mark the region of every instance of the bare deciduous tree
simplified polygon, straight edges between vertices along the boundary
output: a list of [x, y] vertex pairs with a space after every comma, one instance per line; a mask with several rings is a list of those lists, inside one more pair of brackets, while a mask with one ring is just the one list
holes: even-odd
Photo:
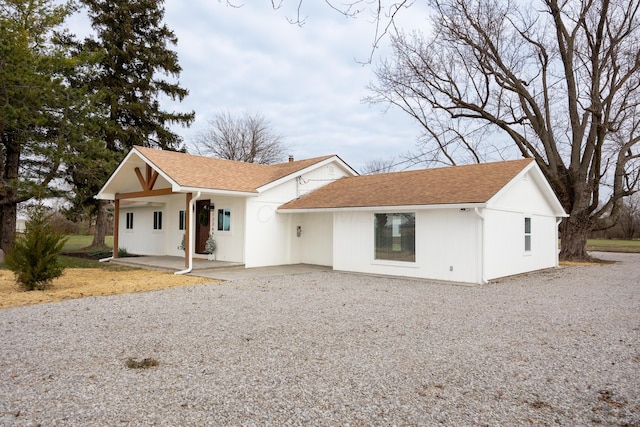
[[239, 117], [235, 118], [228, 112], [219, 112], [208, 123], [208, 128], [198, 134], [195, 139], [196, 150], [201, 154], [231, 160], [263, 164], [276, 163], [285, 160], [287, 153], [287, 149], [282, 136], [274, 132], [270, 123], [263, 115], [246, 113]]
[[376, 159], [367, 161], [361, 171], [362, 174], [372, 174], [392, 172], [396, 169], [396, 158], [390, 158], [388, 159]]
[[[377, 83], [371, 86], [372, 95], [368, 101], [394, 104], [416, 119], [424, 129], [424, 141], [434, 160], [453, 164], [483, 161], [500, 157], [508, 150], [536, 160], [570, 217], [561, 222], [561, 259], [587, 259], [586, 241], [589, 231], [611, 227], [617, 220], [625, 198], [637, 191], [640, 171], [639, 153], [640, 125], [640, 0], [567, 1], [541, 0], [530, 2], [495, 0], [430, 0], [435, 13], [430, 34], [400, 34], [392, 38], [393, 57], [377, 68]], [[497, 134], [489, 141], [485, 133], [488, 128]]]
[[640, 230], [640, 198], [637, 193], [625, 200], [625, 204], [621, 212], [618, 223], [623, 238], [629, 240], [633, 239], [637, 235]]

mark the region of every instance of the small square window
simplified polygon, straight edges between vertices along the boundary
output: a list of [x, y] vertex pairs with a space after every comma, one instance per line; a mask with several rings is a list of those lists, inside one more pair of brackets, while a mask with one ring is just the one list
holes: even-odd
[[153, 228], [155, 230], [161, 230], [162, 228], [162, 211], [154, 211], [154, 215]]

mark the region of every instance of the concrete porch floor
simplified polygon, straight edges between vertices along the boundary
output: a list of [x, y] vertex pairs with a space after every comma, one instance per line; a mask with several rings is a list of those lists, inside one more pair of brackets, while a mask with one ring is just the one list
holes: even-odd
[[[108, 262], [124, 265], [136, 266], [141, 268], [173, 272], [180, 271], [185, 269], [185, 261], [183, 257], [169, 256], [138, 256], [136, 257], [125, 257], [111, 260]], [[193, 258], [193, 268], [192, 272], [220, 268], [241, 267], [245, 264], [235, 262], [215, 261], [210, 261], [205, 258]]]
[[[301, 264], [274, 266], [265, 267], [247, 268], [241, 263], [218, 261], [210, 261], [206, 259], [193, 259], [193, 270], [187, 275], [229, 281], [247, 278], [265, 277], [298, 274], [321, 271], [332, 271], [332, 267], [305, 264]], [[182, 257], [164, 256], [141, 256], [139, 257], [128, 257], [111, 260], [108, 262], [148, 269], [174, 272], [184, 270], [184, 260]]]

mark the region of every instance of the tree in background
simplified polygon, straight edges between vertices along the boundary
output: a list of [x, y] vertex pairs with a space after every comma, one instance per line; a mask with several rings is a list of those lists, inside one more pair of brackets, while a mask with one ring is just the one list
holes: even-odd
[[241, 161], [251, 163], [268, 164], [275, 163], [285, 160], [287, 153], [287, 148], [282, 137], [274, 132], [270, 123], [265, 117], [259, 114], [252, 114], [246, 113], [239, 117], [235, 118], [228, 112], [221, 112], [216, 114], [214, 118], [209, 120], [207, 129], [199, 133], [195, 139], [196, 151], [201, 154], [231, 160]]
[[68, 77], [80, 62], [59, 41], [64, 33], [56, 33], [72, 9], [70, 5], [46, 0], [0, 0], [0, 248], [6, 251], [14, 244], [16, 223], [17, 205], [35, 197], [42, 198], [58, 194], [52, 184], [59, 175], [67, 141], [74, 139], [74, 127], [70, 119], [73, 109], [73, 105], [79, 94], [68, 85]]
[[168, 47], [177, 45], [177, 37], [163, 22], [164, 15], [163, 0], [141, 0], [133, 2], [126, 0], [80, 0], [87, 10], [95, 34], [84, 41], [81, 49], [101, 57], [94, 69], [79, 84], [86, 85], [100, 114], [94, 116], [93, 128], [89, 130], [87, 140], [72, 147], [72, 154], [78, 161], [71, 164], [71, 181], [74, 186], [78, 205], [91, 206], [96, 215], [96, 225], [92, 247], [104, 247], [107, 227], [108, 203], [89, 198], [97, 192], [127, 151], [135, 145], [173, 150], [183, 150], [181, 138], [169, 128], [173, 125], [189, 126], [194, 119], [195, 113], [166, 112], [160, 109], [159, 98], [164, 95], [173, 100], [182, 101], [189, 92], [167, 78], [177, 78], [181, 71], [176, 53]]
[[388, 159], [377, 159], [371, 160], [366, 162], [361, 172], [364, 175], [368, 174], [387, 173], [396, 170], [396, 159], [392, 157]]
[[[392, 37], [393, 57], [378, 68], [370, 101], [395, 105], [417, 120], [424, 130], [431, 151], [438, 153], [435, 160], [449, 163], [490, 160], [510, 151], [536, 160], [569, 216], [561, 222], [561, 259], [586, 259], [586, 238], [591, 231], [613, 226], [618, 218], [625, 198], [638, 190], [640, 123], [640, 1], [563, 2], [558, 0], [541, 0], [529, 3], [488, 0], [430, 0], [434, 15], [430, 36], [417, 33]], [[492, 139], [475, 137], [488, 129], [498, 133]]]

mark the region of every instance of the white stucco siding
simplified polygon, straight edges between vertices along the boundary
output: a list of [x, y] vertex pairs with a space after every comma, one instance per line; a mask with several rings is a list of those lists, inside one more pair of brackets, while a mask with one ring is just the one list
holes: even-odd
[[[165, 206], [151, 206], [124, 208], [120, 210], [120, 226], [118, 246], [120, 250], [126, 250], [129, 254], [142, 255], [164, 255], [164, 238], [166, 231], [164, 226]], [[163, 212], [163, 230], [153, 230], [153, 224], [154, 212], [158, 211]], [[133, 214], [133, 228], [127, 230], [126, 225], [127, 213]]]
[[[312, 170], [267, 189], [258, 195], [247, 199], [246, 222], [245, 267], [252, 267], [305, 263], [324, 265], [331, 265], [331, 231], [332, 221], [324, 217], [311, 216], [307, 218], [296, 214], [282, 213], [276, 212], [279, 206], [306, 193], [348, 175], [337, 163], [332, 162], [328, 164]], [[309, 245], [313, 236], [321, 238], [320, 244]], [[299, 239], [296, 234], [298, 224], [302, 227], [303, 233]], [[322, 235], [326, 231], [328, 236]]]
[[246, 212], [246, 229], [245, 262], [246, 268], [275, 265], [291, 264], [290, 248], [292, 235], [291, 231], [292, 215], [279, 214], [275, 211], [281, 203], [272, 202], [248, 198]]
[[479, 282], [478, 256], [478, 217], [471, 211], [461, 211], [457, 209], [442, 209], [426, 210], [416, 210], [416, 262], [394, 262], [374, 259], [374, 213], [395, 211], [379, 211], [339, 212], [334, 214], [333, 269], [339, 270], [388, 275], [425, 278], [438, 280], [475, 283]]
[[[209, 199], [211, 203], [214, 207], [211, 212], [210, 224], [213, 235], [216, 242], [215, 259], [221, 261], [240, 262], [244, 262], [245, 222], [246, 216], [245, 212], [246, 206], [246, 199], [242, 197], [229, 197], [204, 194], [200, 199]], [[230, 228], [228, 231], [224, 230], [224, 226], [218, 227], [218, 211], [221, 209], [230, 211]], [[218, 229], [223, 227], [223, 230]]]
[[[488, 208], [484, 210], [486, 239], [485, 246], [485, 278], [489, 280], [501, 277], [542, 269], [555, 267], [557, 263], [558, 250], [557, 233], [557, 220], [553, 209], [537, 181], [530, 171], [526, 176], [515, 181], [489, 203]], [[531, 224], [531, 251], [525, 251], [525, 218], [530, 218]]]
[[[333, 213], [320, 213], [314, 214], [310, 213], [308, 214], [292, 214], [292, 226], [295, 231], [292, 235], [291, 254], [291, 262], [328, 266], [333, 266]], [[300, 236], [298, 236], [298, 227], [300, 227]]]
[[[487, 280], [542, 269], [556, 267], [557, 258], [556, 221], [555, 217], [513, 212], [487, 210], [484, 215], [485, 219], [486, 240], [485, 244], [486, 254], [485, 266], [486, 270], [485, 275]], [[525, 217], [531, 218], [531, 251], [525, 251], [525, 231], [524, 227]]]

